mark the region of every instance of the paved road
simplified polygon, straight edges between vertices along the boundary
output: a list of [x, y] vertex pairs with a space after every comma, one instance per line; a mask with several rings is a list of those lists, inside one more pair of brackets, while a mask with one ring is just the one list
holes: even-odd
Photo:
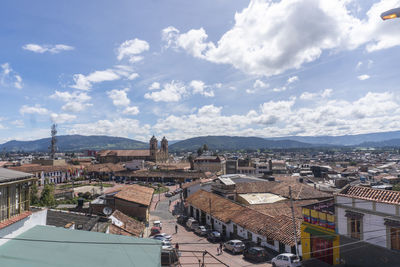
[[[222, 255], [217, 255], [217, 248], [220, 244], [215, 244], [208, 242], [206, 238], [197, 235], [190, 231], [188, 231], [182, 226], [177, 224], [175, 218], [169, 210], [169, 199], [174, 205], [174, 200], [179, 200], [179, 195], [173, 197], [161, 200], [154, 211], [150, 211], [150, 226], [154, 220], [161, 220], [163, 227], [162, 231], [173, 236], [172, 243], [174, 244], [178, 243], [181, 254], [180, 261], [182, 266], [199, 266], [199, 260], [203, 263], [203, 250], [211, 253], [204, 256], [204, 260], [205, 266], [216, 266], [218, 267], [227, 265], [231, 267], [253, 266], [262, 267], [270, 267], [271, 265], [267, 263], [256, 264], [244, 260], [242, 255], [233, 255], [225, 251]], [[175, 226], [178, 225], [178, 233], [175, 233]]]

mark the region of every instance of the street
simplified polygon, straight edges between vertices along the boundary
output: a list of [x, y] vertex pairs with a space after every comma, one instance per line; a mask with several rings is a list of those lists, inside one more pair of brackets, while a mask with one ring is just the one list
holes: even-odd
[[[182, 266], [201, 266], [204, 259], [204, 266], [259, 266], [261, 267], [272, 266], [268, 263], [254, 263], [244, 260], [242, 255], [233, 255], [226, 251], [224, 251], [221, 255], [217, 255], [217, 251], [218, 243], [210, 243], [205, 237], [201, 237], [192, 232], [187, 231], [184, 226], [177, 224], [175, 216], [172, 215], [172, 211], [178, 207], [179, 195], [177, 195], [170, 198], [161, 197], [161, 200], [153, 211], [150, 211], [150, 228], [154, 220], [160, 220], [162, 223], [162, 232], [172, 235], [172, 242], [174, 246], [177, 242], [179, 245], [179, 249], [181, 253], [180, 260]], [[175, 225], [178, 225], [178, 232], [175, 234]], [[203, 252], [206, 252], [210, 253], [203, 256]], [[169, 200], [171, 200], [171, 208], [169, 205]], [[158, 195], [153, 197], [158, 200]]]

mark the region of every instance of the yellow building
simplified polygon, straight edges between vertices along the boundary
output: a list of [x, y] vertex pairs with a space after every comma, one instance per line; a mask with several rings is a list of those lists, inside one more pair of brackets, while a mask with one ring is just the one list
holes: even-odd
[[304, 260], [315, 258], [332, 265], [340, 264], [339, 236], [335, 230], [335, 217], [334, 200], [330, 199], [302, 207], [303, 219], [301, 227], [301, 233], [302, 255]]

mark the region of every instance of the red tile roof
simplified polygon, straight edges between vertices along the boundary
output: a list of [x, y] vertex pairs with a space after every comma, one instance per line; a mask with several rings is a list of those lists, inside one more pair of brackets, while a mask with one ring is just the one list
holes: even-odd
[[22, 220], [23, 219], [31, 215], [33, 213], [30, 211], [26, 211], [22, 213], [4, 221], [0, 222], [0, 229], [2, 229], [10, 225]]
[[115, 210], [112, 214], [111, 216], [115, 217], [115, 218], [123, 223], [123, 225], [119, 226], [114, 224], [110, 225], [109, 229], [111, 234], [117, 234], [121, 235], [132, 236], [141, 237], [145, 227], [144, 223], [143, 223], [128, 216], [118, 210]]
[[97, 153], [98, 158], [99, 157], [112, 156], [123, 157], [145, 157], [150, 156], [150, 151], [148, 150], [104, 150]]
[[391, 204], [400, 204], [400, 192], [398, 191], [385, 190], [379, 189], [375, 189], [367, 187], [359, 186], [347, 186], [341, 191], [336, 195], [341, 196], [373, 201]]
[[136, 185], [131, 185], [123, 187], [120, 192], [118, 192], [115, 196], [114, 194], [114, 198], [118, 198], [123, 200], [140, 204], [147, 206], [150, 206], [151, 203], [154, 190], [153, 188], [138, 185], [134, 184]]
[[[281, 215], [273, 217], [236, 203], [230, 200], [209, 192], [203, 190], [199, 190], [187, 198], [187, 202], [197, 208], [205, 212], [210, 214], [210, 202], [211, 204], [211, 215], [215, 218], [225, 223], [229, 223], [230, 221], [254, 233], [272, 238], [290, 246], [295, 245], [293, 234], [292, 222], [290, 217], [285, 215]], [[303, 219], [296, 219], [298, 240], [300, 240], [300, 225]]]

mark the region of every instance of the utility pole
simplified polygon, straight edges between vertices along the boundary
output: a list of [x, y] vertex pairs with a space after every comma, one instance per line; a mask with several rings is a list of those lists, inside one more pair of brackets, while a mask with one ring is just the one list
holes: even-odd
[[213, 224], [211, 223], [212, 219], [211, 221], [212, 216], [211, 203], [211, 198], [209, 198], [209, 204], [210, 218], [211, 230], [213, 230]]
[[292, 218], [293, 223], [294, 237], [295, 242], [296, 256], [299, 257], [298, 245], [297, 240], [297, 232], [295, 218], [294, 213], [293, 202], [292, 195], [291, 186], [289, 186], [289, 192], [291, 208]]

